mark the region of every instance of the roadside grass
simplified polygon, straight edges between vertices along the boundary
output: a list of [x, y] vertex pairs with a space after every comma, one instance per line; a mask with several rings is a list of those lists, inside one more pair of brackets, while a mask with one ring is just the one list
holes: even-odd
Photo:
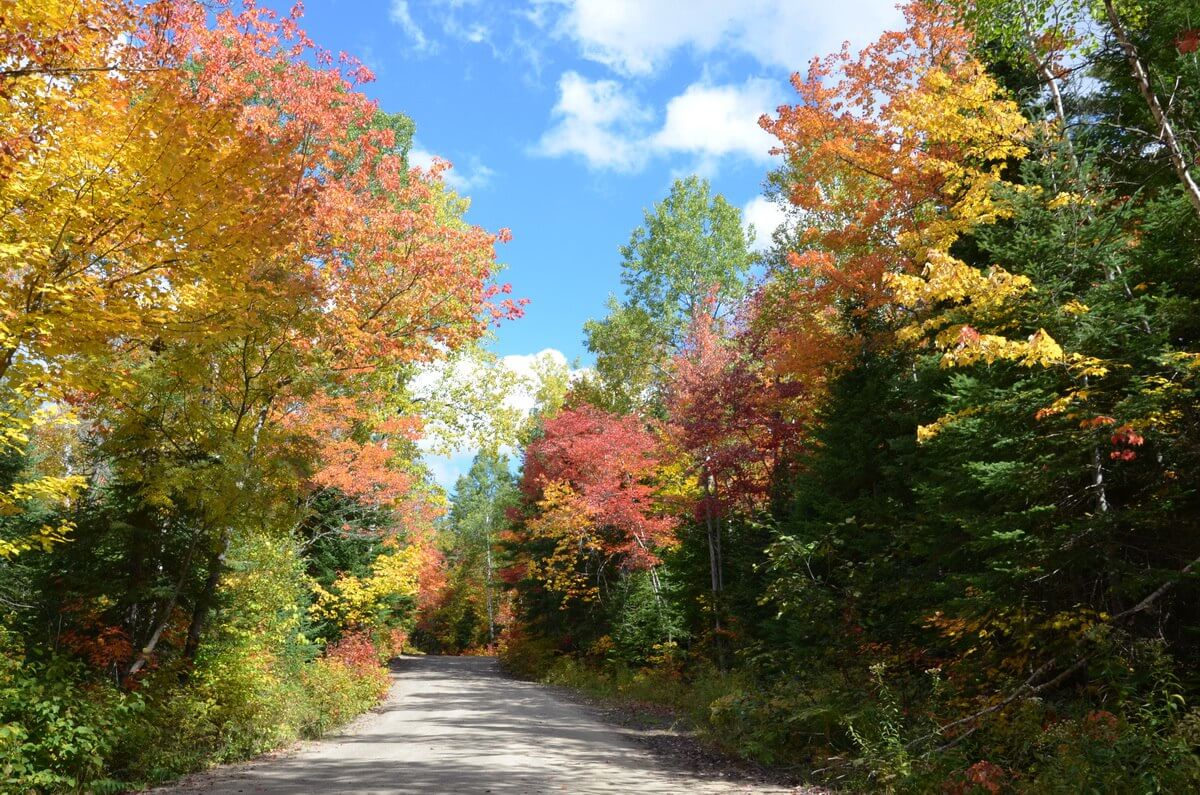
[[748, 694], [756, 692], [754, 684], [744, 672], [723, 672], [711, 666], [691, 671], [685, 676], [672, 667], [641, 668], [613, 665], [600, 668], [566, 656], [555, 659], [538, 681], [571, 689], [593, 699], [619, 706], [633, 719], [670, 724], [673, 728], [691, 734], [711, 751], [773, 768], [789, 776], [799, 772], [796, 757], [790, 755], [783, 726], [760, 723], [758, 714], [741, 715], [729, 706], [745, 703]]

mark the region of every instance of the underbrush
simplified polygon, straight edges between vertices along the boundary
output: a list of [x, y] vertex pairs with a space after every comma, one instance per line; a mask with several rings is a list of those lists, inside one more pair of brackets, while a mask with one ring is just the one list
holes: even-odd
[[684, 670], [670, 659], [655, 659], [651, 666], [639, 667], [621, 663], [582, 659], [556, 653], [552, 643], [544, 639], [514, 634], [501, 640], [500, 661], [505, 670], [518, 677], [570, 688], [598, 698], [668, 708], [688, 721], [704, 739], [725, 751], [759, 762], [782, 764], [793, 760], [782, 748], [786, 744], [779, 731], [789, 723], [777, 714], [769, 720], [762, 706], [751, 694], [756, 693], [752, 678], [744, 672], [722, 672], [707, 664]]
[[531, 680], [539, 680], [549, 672], [558, 656], [554, 643], [548, 639], [531, 635], [516, 627], [507, 627], [501, 637], [497, 649], [500, 665], [509, 673], [520, 678]]
[[768, 697], [745, 671], [723, 672], [707, 664], [685, 673], [669, 667], [636, 668], [620, 665], [598, 666], [564, 656], [557, 659], [539, 679], [546, 683], [564, 686], [598, 697], [645, 705], [665, 706], [687, 720], [703, 739], [726, 752], [761, 763], [788, 766], [797, 761], [798, 746], [794, 744], [795, 703], [782, 696], [778, 688]]
[[107, 683], [88, 682], [82, 665], [59, 658], [25, 663], [17, 641], [0, 627], [0, 792], [57, 792], [87, 789], [93, 792], [120, 791], [121, 784], [105, 775], [106, 763], [123, 741], [121, 733], [125, 723], [145, 710], [139, 694], [124, 693]]
[[[1146, 646], [1125, 667], [1127, 680], [1112, 671], [1103, 688], [1014, 702], [1009, 708], [943, 732], [941, 728], [995, 701], [994, 694], [968, 698], [946, 685], [939, 671], [908, 672], [875, 665], [860, 671], [823, 672], [815, 666], [792, 676], [755, 674], [747, 667], [725, 673], [700, 663], [685, 669], [664, 663], [636, 669], [610, 660], [578, 658], [558, 654], [542, 639], [519, 638], [502, 647], [502, 661], [511, 672], [606, 699], [667, 707], [689, 720], [703, 738], [725, 751], [762, 763], [814, 771], [821, 780], [857, 791], [972, 793], [1178, 792], [1200, 791], [1200, 710], [1186, 705], [1168, 659], [1157, 649]], [[1008, 683], [996, 681], [992, 688], [1001, 694]]]
[[29, 660], [11, 635], [0, 635], [0, 789], [5, 793], [118, 792], [141, 785], [162, 782], [216, 763], [243, 760], [300, 738], [314, 738], [372, 707], [386, 691], [390, 680], [384, 662], [394, 650], [364, 635], [351, 634], [315, 657], [315, 649], [294, 648], [286, 655], [269, 654], [252, 636], [216, 645], [189, 670], [168, 666], [152, 670], [131, 689], [98, 678], [85, 666], [62, 657]]

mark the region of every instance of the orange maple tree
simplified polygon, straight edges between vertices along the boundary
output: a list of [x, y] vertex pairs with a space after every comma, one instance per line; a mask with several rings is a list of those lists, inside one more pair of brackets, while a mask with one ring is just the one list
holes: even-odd
[[846, 46], [838, 55], [813, 60], [806, 75], [796, 74], [792, 80], [801, 102], [780, 108], [776, 119], [764, 116], [759, 123], [777, 138], [786, 163], [775, 178], [789, 201], [801, 211], [801, 240], [787, 258], [794, 273], [782, 274], [762, 307], [768, 325], [776, 326], [773, 360], [782, 372], [817, 374], [851, 355], [884, 326], [904, 319], [910, 310], [894, 299], [894, 278], [906, 276], [978, 285], [978, 290], [953, 296], [964, 303], [988, 290], [988, 278], [969, 279], [976, 271], [949, 254], [950, 247], [964, 232], [1006, 216], [1010, 209], [995, 194], [1006, 163], [1026, 154], [1027, 121], [971, 52], [971, 34], [956, 22], [951, 9], [914, 1], [903, 7], [907, 28], [886, 34], [854, 56]]

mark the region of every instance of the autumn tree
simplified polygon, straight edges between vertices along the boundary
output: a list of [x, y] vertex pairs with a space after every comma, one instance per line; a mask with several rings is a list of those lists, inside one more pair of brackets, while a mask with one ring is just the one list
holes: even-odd
[[451, 501], [451, 508], [445, 519], [443, 537], [451, 573], [449, 585], [442, 594], [437, 609], [422, 618], [421, 628], [431, 647], [446, 650], [463, 650], [494, 646], [502, 626], [502, 620], [509, 612], [504, 593], [500, 588], [497, 541], [507, 530], [509, 520], [508, 513], [519, 502], [516, 481], [506, 456], [484, 451], [476, 455], [468, 472], [457, 479]]
[[[1143, 456], [1158, 420], [1132, 420], [1128, 409], [1165, 398], [1158, 385], [1192, 383], [1181, 368], [1192, 333], [1157, 312], [1156, 283], [1190, 306], [1192, 289], [1178, 282], [1177, 264], [1137, 255], [1165, 213], [1187, 229], [1187, 197], [1149, 189], [1160, 184], [1134, 153], [1114, 168], [1140, 174], [1141, 195], [1114, 196], [1120, 183], [1096, 159], [1094, 134], [1077, 128], [1064, 146], [1062, 124], [1039, 130], [1028, 125], [980, 59], [971, 32], [929, 4], [908, 7], [909, 32], [885, 37], [857, 58], [841, 57], [845, 81], [798, 82], [807, 101], [768, 124], [785, 141], [780, 186], [812, 214], [812, 227], [791, 260], [796, 271], [778, 273], [766, 292], [806, 301], [799, 316], [772, 301], [764, 317], [796, 324], [780, 334], [781, 372], [826, 391], [815, 407], [807, 452], [787, 483], [790, 498], [775, 510], [780, 534], [771, 551], [774, 599], [793, 638], [792, 665], [811, 665], [822, 656], [848, 676], [848, 661], [867, 651], [916, 692], [924, 669], [946, 674], [972, 706], [915, 734], [900, 755], [939, 744], [993, 754], [1007, 742], [988, 716], [1028, 708], [1032, 698], [1057, 698], [1061, 707], [1086, 698], [1081, 688], [1065, 694], [1093, 661], [1138, 658], [1137, 616], [1171, 595], [1194, 556], [1170, 548], [1176, 535], [1158, 524], [1142, 500], [1152, 491], [1173, 494], [1173, 464], [1154, 472]], [[1173, 428], [1160, 438], [1162, 462], [1179, 461]], [[1120, 674], [1098, 674], [1091, 686], [1122, 688]], [[1115, 117], [1091, 116], [1086, 122], [1102, 130]], [[871, 754], [876, 739], [860, 734], [856, 742]], [[1148, 467], [1137, 475], [1125, 466], [1137, 461]], [[891, 71], [919, 51], [919, 62]], [[1164, 239], [1151, 248], [1179, 251]]]
[[[587, 635], [594, 640], [606, 633], [606, 614], [617, 584], [628, 575], [646, 572], [658, 593], [658, 572], [664, 551], [674, 546], [676, 521], [660, 511], [651, 480], [656, 466], [657, 440], [636, 417], [619, 417], [587, 404], [572, 405], [543, 423], [541, 435], [527, 447], [521, 485], [526, 511], [504, 542], [514, 560], [503, 576], [517, 587], [518, 610], [524, 621], [543, 622], [543, 628], [567, 642], [581, 643]], [[547, 616], [546, 607], [560, 611], [560, 616]]]
[[[420, 469], [412, 464], [420, 424], [397, 388], [411, 364], [437, 358], [480, 337], [489, 325], [520, 310], [492, 280], [495, 242], [505, 238], [462, 222], [463, 203], [439, 182], [439, 165], [427, 172], [407, 166], [411, 122], [384, 114], [357, 89], [371, 74], [350, 58], [337, 59], [314, 45], [298, 26], [299, 9], [283, 16], [252, 6], [160, 1], [133, 10], [117, 4], [51, 5], [53, 19], [6, 6], [25, 66], [5, 71], [6, 137], [32, 142], [6, 148], [3, 372], [6, 438], [23, 447], [31, 429], [72, 425], [38, 475], [11, 485], [11, 501], [61, 505], [90, 485], [81, 508], [131, 519], [129, 536], [115, 523], [92, 519], [70, 555], [82, 564], [71, 578], [137, 652], [124, 659], [124, 677], [130, 682], [157, 659], [196, 659], [214, 610], [227, 596], [228, 554], [249, 536], [288, 536], [306, 522], [310, 509], [349, 501], [383, 523], [372, 528], [380, 540], [419, 545], [419, 600], [431, 598], [440, 576], [431, 537], [433, 506]], [[134, 570], [125, 584], [94, 576], [111, 554]], [[34, 540], [58, 540], [73, 520], [67, 520], [35, 531]], [[6, 539], [6, 553], [29, 547], [31, 537]], [[33, 89], [49, 70], [55, 75], [48, 92]], [[58, 562], [47, 560], [42, 576], [53, 577]]]
[[[631, 601], [633, 576], [605, 580], [594, 506], [581, 497], [582, 460], [610, 465], [607, 449], [558, 443], [554, 423], [527, 447], [524, 510], [506, 544], [515, 552], [520, 621], [501, 650], [524, 671], [544, 671], [561, 652], [597, 669], [598, 681], [622, 681], [622, 666], [638, 666], [634, 681], [705, 700], [708, 729], [751, 756], [800, 760], [844, 783], [908, 790], [1194, 789], [1200, 777], [1194, 745], [1195, 541], [1197, 443], [1196, 217], [1188, 184], [1195, 133], [1192, 75], [1200, 40], [1190, 6], [1174, 3], [910, 2], [903, 27], [854, 54], [848, 47], [792, 79], [800, 98], [761, 122], [780, 141], [770, 190], [790, 202], [795, 226], [777, 237], [755, 290], [690, 313], [690, 326], [660, 345], [650, 312], [588, 326], [598, 358], [624, 349], [626, 362], [652, 361], [651, 349], [671, 351], [665, 377], [648, 377], [635, 388], [650, 399], [617, 402], [594, 382], [581, 384], [565, 417], [593, 402], [635, 412], [657, 435], [651, 478], [659, 506], [677, 516], [676, 542], [653, 569], [660, 585]], [[661, 600], [684, 619], [675, 634], [625, 632]], [[631, 283], [625, 307], [652, 305]]]
[[[721, 612], [729, 610], [756, 612], [757, 596], [743, 584], [752, 579], [768, 540], [760, 520], [769, 508], [773, 489], [802, 447], [810, 403], [801, 383], [780, 379], [765, 366], [768, 337], [748, 321], [758, 304], [747, 300], [732, 319], [719, 320], [703, 309], [697, 311], [681, 352], [673, 359], [667, 391], [668, 421], [662, 430], [669, 443], [664, 445], [662, 486], [674, 509], [703, 531], [708, 564], [710, 622], [717, 638], [726, 634]], [[691, 533], [681, 531], [681, 560], [687, 557]], [[726, 594], [726, 580], [734, 582], [734, 593]]]
[[594, 566], [583, 560], [591, 578], [602, 584], [606, 570], [646, 570], [659, 563], [659, 552], [673, 543], [673, 520], [657, 515], [652, 487], [645, 482], [654, 464], [655, 439], [634, 417], [618, 417], [587, 405], [565, 410], [544, 424], [542, 437], [528, 447], [521, 488], [531, 502], [549, 504], [574, 515], [587, 517], [587, 526], [580, 531], [592, 536], [602, 557]]

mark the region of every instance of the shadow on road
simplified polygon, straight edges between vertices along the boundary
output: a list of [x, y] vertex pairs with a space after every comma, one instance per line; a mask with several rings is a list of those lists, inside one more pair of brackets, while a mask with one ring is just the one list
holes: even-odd
[[388, 702], [336, 734], [286, 755], [272, 757], [201, 776], [172, 791], [281, 795], [285, 793], [677, 793], [754, 792], [749, 786], [696, 778], [686, 771], [668, 767], [620, 731], [597, 720], [588, 710], [556, 698], [546, 687], [503, 677], [493, 657], [429, 657], [400, 658], [391, 665], [395, 684]]

